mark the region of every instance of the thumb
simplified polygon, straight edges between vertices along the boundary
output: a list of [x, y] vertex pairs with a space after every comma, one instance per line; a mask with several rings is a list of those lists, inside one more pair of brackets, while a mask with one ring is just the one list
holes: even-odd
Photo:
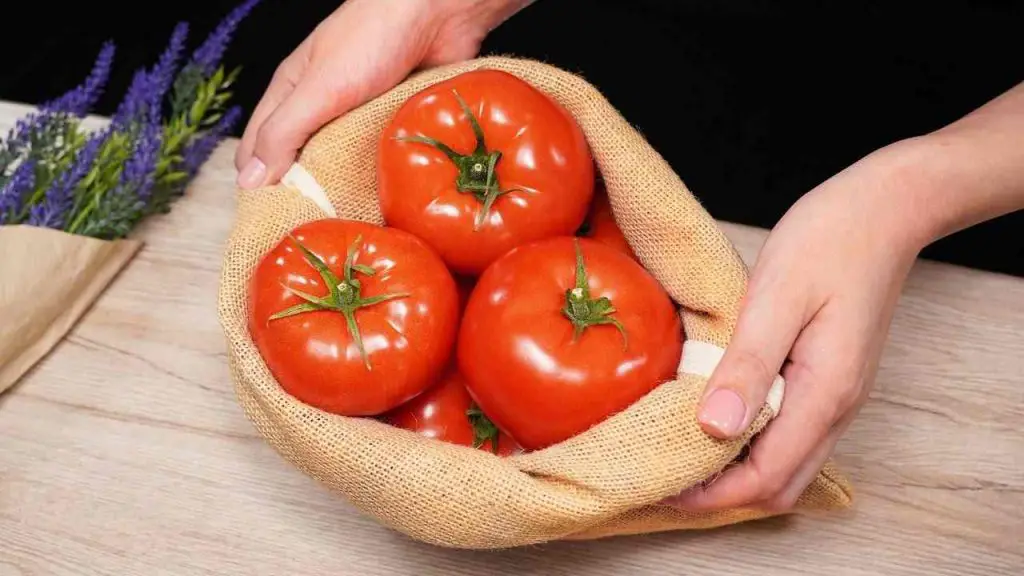
[[763, 406], [770, 387], [804, 324], [807, 306], [799, 286], [786, 281], [759, 283], [753, 278], [733, 336], [721, 361], [709, 379], [698, 412], [698, 420], [705, 432], [718, 438], [729, 439], [743, 435]]
[[298, 152], [312, 134], [328, 122], [346, 111], [351, 105], [352, 95], [350, 91], [328, 85], [325, 77], [310, 70], [305, 73], [295, 87], [280, 103], [260, 126], [256, 135], [251, 156], [242, 169], [239, 178], [239, 183], [246, 188], [253, 188], [278, 182], [296, 158]]

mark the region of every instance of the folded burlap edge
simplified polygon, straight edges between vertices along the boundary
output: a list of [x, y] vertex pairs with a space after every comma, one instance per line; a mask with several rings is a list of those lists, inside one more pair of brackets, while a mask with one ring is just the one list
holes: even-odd
[[[662, 498], [701, 481], [730, 463], [754, 434], [758, 433], [775, 414], [765, 407], [745, 437], [727, 443], [704, 436], [704, 453], [716, 455], [699, 467], [686, 470], [643, 449], [643, 443], [632, 442], [619, 458], [623, 482], [594, 486], [586, 471], [599, 462], [573, 467], [572, 462], [610, 458], [607, 450], [599, 454], [588, 453], [587, 444], [606, 442], [623, 421], [645, 413], [653, 405], [666, 406], [666, 396], [673, 398], [671, 415], [662, 410], [659, 416], [676, 418], [696, 427], [693, 411], [706, 378], [684, 374], [676, 381], [666, 383], [635, 405], [577, 437], [547, 449], [502, 460], [477, 450], [440, 443], [373, 421], [329, 415], [295, 401], [276, 385], [246, 334], [244, 309], [223, 279], [219, 299], [219, 315], [229, 337], [229, 350], [236, 390], [245, 411], [262, 435], [292, 464], [345, 495], [354, 504], [384, 524], [420, 540], [444, 546], [475, 548], [500, 548], [559, 539], [599, 537], [686, 527], [712, 527], [773, 515], [768, 512], [742, 510], [698, 518], [657, 504]], [[571, 519], [564, 513], [566, 505], [553, 505], [526, 534], [502, 523], [502, 514], [515, 514], [516, 490], [506, 489], [506, 502], [477, 522], [490, 524], [486, 530], [451, 519], [392, 513], [403, 505], [402, 487], [372, 476], [376, 467], [370, 460], [328, 463], [309, 459], [308, 454], [324, 450], [322, 444], [349, 441], [351, 433], [361, 435], [361, 440], [402, 438], [423, 465], [442, 469], [452, 457], [469, 466], [497, 467], [504, 474], [514, 474], [522, 490], [548, 490], [552, 498], [573, 501]], [[275, 210], [275, 221], [290, 222], [273, 233], [279, 238], [292, 226], [325, 216], [323, 202], [305, 197], [293, 178], [289, 183], [253, 192], [240, 192], [240, 203], [255, 213], [268, 208]], [[579, 81], [591, 100], [602, 102], [604, 98], [580, 78], [545, 64], [503, 57], [492, 57], [419, 73], [402, 84], [421, 86], [478, 67], [514, 68], [524, 66], [542, 67], [542, 73]], [[722, 321], [706, 310], [687, 309], [683, 317], [690, 337], [717, 346], [728, 342], [733, 320]], [[328, 159], [317, 157], [315, 142], [325, 132], [344, 129], [345, 119], [358, 115], [368, 103], [336, 121], [314, 136], [297, 163], [314, 183]], [[827, 466], [806, 494], [819, 490], [834, 495], [831, 505], [849, 506], [851, 493], [844, 479]], [[633, 248], [656, 277], [670, 265], [649, 250]], [[224, 256], [227, 263], [246, 241], [246, 231], [235, 228]], [[336, 189], [321, 187], [340, 217], [347, 217], [347, 206], [337, 198]], [[605, 178], [613, 211], [624, 209], [617, 201], [620, 188], [614, 177]], [[644, 233], [642, 225], [622, 226], [631, 244]], [[724, 234], [715, 226], [718, 236], [709, 241], [723, 243], [731, 257], [740, 258]], [[634, 145], [650, 147], [628, 124], [624, 134]], [[440, 493], [445, 491], [443, 474], [431, 474]], [[244, 247], [239, 251], [248, 253], [245, 276], [256, 262]], [[671, 217], [671, 206], [651, 216], [657, 218]], [[657, 510], [657, 514], [638, 517], [637, 510]], [[283, 219], [277, 210], [289, 205], [289, 216]], [[805, 497], [799, 502], [803, 509], [815, 503]], [[697, 199], [688, 194], [686, 199], [696, 205]], [[319, 423], [310, 433], [309, 422]], [[453, 533], [450, 523], [461, 525]], [[599, 152], [594, 155], [602, 166]]]

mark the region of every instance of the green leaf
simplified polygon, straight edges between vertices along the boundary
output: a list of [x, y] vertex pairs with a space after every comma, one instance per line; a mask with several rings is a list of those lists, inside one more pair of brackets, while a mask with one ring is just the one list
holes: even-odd
[[210, 116], [204, 119], [202, 125], [205, 127], [209, 127], [214, 125], [222, 118], [223, 114], [221, 113], [215, 113]]
[[242, 67], [238, 66], [231, 71], [227, 76], [225, 80], [221, 83], [220, 88], [224, 90], [230, 87], [236, 80], [241, 71]]
[[189, 113], [189, 123], [191, 126], [195, 126], [199, 124], [206, 111], [206, 104], [202, 99], [197, 99], [190, 108]]
[[225, 79], [224, 70], [223, 66], [219, 66], [211, 78], [209, 84], [215, 86], [220, 86]]
[[167, 144], [166, 148], [168, 152], [172, 152], [177, 151], [182, 141], [186, 136], [186, 132], [177, 132], [170, 135], [166, 140]]
[[170, 184], [182, 181], [188, 177], [188, 174], [185, 172], [170, 172], [165, 174], [160, 177], [160, 184]]
[[214, 101], [217, 105], [222, 105], [229, 101], [232, 96], [233, 96], [233, 92], [229, 91], [225, 91], [219, 93], [215, 96]]

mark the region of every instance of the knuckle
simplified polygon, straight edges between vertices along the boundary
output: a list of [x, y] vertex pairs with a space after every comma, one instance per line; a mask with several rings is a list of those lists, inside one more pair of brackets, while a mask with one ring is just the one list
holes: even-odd
[[743, 349], [735, 350], [735, 355], [732, 362], [733, 370], [730, 376], [740, 384], [749, 390], [757, 386], [766, 387], [774, 380], [775, 372], [769, 368], [764, 359], [753, 351]]
[[786, 480], [781, 474], [770, 474], [762, 477], [760, 497], [767, 499], [773, 499], [785, 488]]
[[780, 514], [791, 512], [796, 506], [798, 498], [788, 494], [779, 494], [767, 500], [765, 508], [771, 513]]
[[299, 69], [291, 58], [285, 58], [276, 68], [272, 76], [271, 82], [285, 84], [293, 86], [297, 83], [299, 76]]
[[837, 408], [837, 412], [844, 412], [848, 409], [853, 406], [859, 401], [863, 387], [862, 383], [858, 378], [844, 380], [840, 386], [836, 396]]
[[276, 149], [280, 143], [280, 136], [278, 128], [279, 123], [272, 116], [260, 127], [256, 135], [254, 149], [256, 155], [265, 161], [269, 159], [268, 156], [272, 155], [272, 151]]
[[768, 500], [773, 498], [783, 491], [787, 483], [788, 476], [776, 467], [767, 467], [763, 466], [763, 462], [758, 462], [757, 471], [757, 478], [760, 489], [758, 494], [761, 499]]

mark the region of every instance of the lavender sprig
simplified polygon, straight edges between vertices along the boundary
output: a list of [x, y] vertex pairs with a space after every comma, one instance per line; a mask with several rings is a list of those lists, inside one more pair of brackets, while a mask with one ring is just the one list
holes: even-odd
[[[162, 128], [159, 123], [150, 121], [145, 125], [136, 139], [131, 156], [125, 161], [116, 186], [106, 194], [94, 195], [95, 208], [88, 212], [80, 212], [82, 221], [73, 223], [69, 228], [80, 228], [79, 233], [100, 238], [113, 238], [125, 236], [145, 216], [146, 208], [152, 193], [155, 171], [161, 146]], [[92, 218], [85, 217], [92, 214]]]
[[173, 201], [180, 197], [220, 141], [227, 136], [242, 115], [239, 107], [226, 108], [238, 69], [228, 73], [218, 64], [237, 26], [260, 0], [247, 0], [227, 15], [178, 71], [188, 31], [187, 23], [176, 25], [165, 50], [152, 68], [137, 71], [107, 128], [91, 135], [81, 132], [79, 118], [91, 108], [108, 77], [113, 53], [113, 44], [105, 43], [88, 78], [77, 88], [41, 106], [39, 111], [22, 119], [5, 142], [0, 143], [0, 224], [27, 223], [105, 239], [124, 237], [146, 216], [169, 211]]
[[33, 159], [27, 159], [17, 166], [9, 180], [5, 182], [0, 190], [0, 224], [12, 223], [30, 193], [35, 188], [36, 178], [35, 171], [37, 162]]
[[241, 116], [241, 108], [234, 106], [228, 110], [212, 128], [204, 135], [195, 139], [184, 149], [182, 165], [184, 170], [190, 178], [195, 176], [220, 142], [234, 127]]
[[177, 61], [184, 46], [188, 31], [187, 23], [180, 23], [175, 27], [167, 47], [151, 70], [140, 70], [136, 71], [125, 97], [121, 101], [112, 119], [112, 124], [121, 129], [133, 121], [139, 121], [148, 115], [152, 119], [159, 118], [163, 101], [175, 75]]
[[205, 77], [210, 77], [215, 71], [236, 29], [241, 22], [261, 0], [247, 0], [238, 6], [227, 15], [201, 45], [194, 52], [191, 59], [190, 66], [194, 66], [200, 69]]
[[77, 154], [69, 169], [61, 174], [46, 191], [45, 196], [42, 202], [31, 206], [28, 223], [34, 226], [40, 226], [60, 229], [64, 227], [71, 207], [74, 201], [74, 191], [79, 184], [93, 168], [93, 164], [108, 134], [105, 130], [91, 136], [86, 144]]
[[0, 146], [0, 186], [7, 181], [9, 168], [22, 158], [24, 153], [34, 149], [37, 157], [44, 155], [38, 150], [45, 147], [60, 148], [65, 144], [59, 137], [77, 126], [72, 118], [81, 118], [93, 107], [101, 94], [109, 77], [115, 50], [114, 44], [108, 41], [102, 47], [88, 76], [83, 83], [59, 97], [41, 105], [38, 112], [31, 113], [19, 120]]
[[40, 109], [45, 112], [63, 113], [78, 117], [84, 116], [95, 104], [101, 95], [110, 74], [115, 50], [114, 43], [107, 41], [101, 48], [90, 74], [82, 84], [54, 100], [41, 105]]

